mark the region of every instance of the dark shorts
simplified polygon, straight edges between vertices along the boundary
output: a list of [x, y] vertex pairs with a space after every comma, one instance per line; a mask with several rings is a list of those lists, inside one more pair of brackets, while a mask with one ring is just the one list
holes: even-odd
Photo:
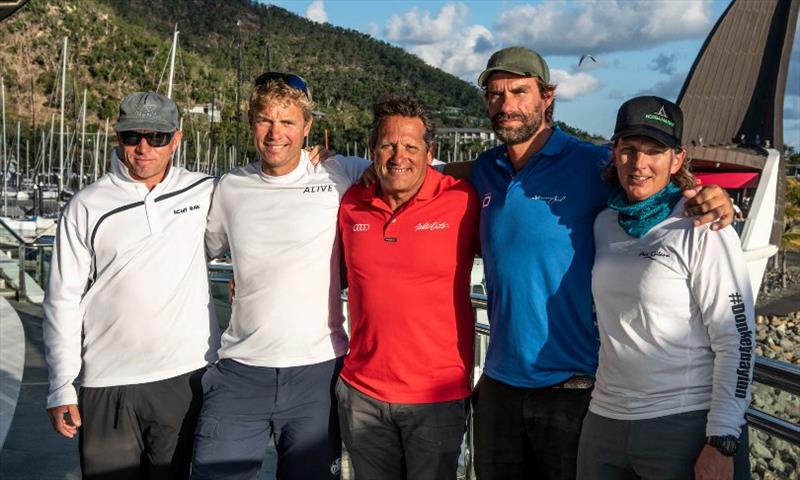
[[224, 358], [209, 369], [203, 377], [204, 404], [196, 430], [195, 448], [192, 464], [192, 479], [256, 479], [270, 437], [274, 438], [278, 455], [277, 480], [338, 479], [340, 475], [341, 444], [337, 411], [334, 393], [334, 384], [341, 366], [341, 358], [313, 365], [284, 368], [276, 368], [249, 366]]
[[82, 419], [79, 445], [81, 466], [83, 478], [104, 480], [119, 479], [175, 479], [188, 478], [193, 442], [193, 434], [202, 399], [201, 378], [205, 368], [165, 380], [140, 384], [96, 388], [82, 387], [79, 393], [79, 407]]
[[497, 381], [483, 374], [472, 395], [474, 426], [474, 464], [477, 477], [481, 480], [548, 479], [575, 479], [578, 444], [582, 419], [587, 412], [592, 388], [517, 388]]
[[[632, 480], [643, 478], [655, 480], [680, 479], [689, 479], [694, 477], [693, 467], [704, 445], [708, 410], [700, 410], [644, 420], [619, 420], [608, 418], [589, 412], [584, 420], [578, 456], [578, 480]], [[745, 480], [750, 478], [747, 430], [744, 426], [740, 441], [740, 446], [734, 459], [734, 480]]]
[[411, 404], [389, 403], [367, 396], [340, 379], [336, 387], [342, 436], [346, 448], [349, 453], [355, 477], [359, 479], [404, 480], [454, 480], [457, 474], [458, 460], [466, 427], [468, 403], [465, 399], [444, 402]]

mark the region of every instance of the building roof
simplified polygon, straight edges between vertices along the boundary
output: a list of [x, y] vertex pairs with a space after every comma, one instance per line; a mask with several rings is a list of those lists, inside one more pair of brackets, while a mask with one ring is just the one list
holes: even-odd
[[790, 54], [800, 5], [799, 0], [734, 0], [723, 14], [707, 38], [690, 72], [677, 100], [684, 113], [684, 143], [688, 145], [718, 146], [743, 145], [763, 145], [767, 141], [781, 149], [783, 145], [783, 101]]

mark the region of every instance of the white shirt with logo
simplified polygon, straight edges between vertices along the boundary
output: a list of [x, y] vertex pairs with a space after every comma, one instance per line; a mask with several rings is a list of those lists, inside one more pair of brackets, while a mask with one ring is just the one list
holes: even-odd
[[210, 297], [203, 237], [214, 185], [213, 177], [175, 167], [170, 168], [165, 178], [151, 190], [131, 178], [126, 167], [114, 154], [112, 171], [76, 194], [62, 212], [58, 226], [45, 302], [43, 332], [49, 376], [48, 407], [78, 403], [73, 383], [82, 369], [82, 386], [101, 387], [137, 384], [167, 379], [200, 368], [215, 360], [219, 337], [219, 328]]
[[337, 156], [314, 167], [303, 150], [299, 166], [285, 176], [273, 177], [262, 173], [260, 161], [253, 162], [222, 177], [215, 192], [206, 233], [207, 250], [211, 258], [230, 250], [233, 264], [236, 292], [229, 326], [223, 334], [219, 356], [254, 366], [281, 368], [315, 364], [344, 355], [347, 350], [347, 336], [343, 326], [343, 311], [340, 296], [340, 242], [336, 225], [340, 200], [348, 188], [359, 179], [369, 162], [363, 159]]
[[754, 305], [747, 269], [736, 232], [730, 227], [714, 232], [707, 226], [693, 227], [691, 218], [682, 218], [682, 200], [668, 218], [655, 226], [641, 238], [630, 237], [619, 225], [617, 212], [608, 208], [599, 214], [594, 224], [596, 256], [592, 274], [592, 284], [601, 344], [596, 384], [589, 409], [597, 415], [620, 420], [648, 419], [708, 408], [707, 435], [738, 435], [751, 394], [750, 383], [754, 361]]

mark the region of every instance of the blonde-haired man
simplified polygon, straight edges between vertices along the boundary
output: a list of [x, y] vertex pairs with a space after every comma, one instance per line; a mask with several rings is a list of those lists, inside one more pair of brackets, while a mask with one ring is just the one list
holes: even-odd
[[259, 77], [250, 99], [249, 122], [259, 160], [223, 176], [217, 187], [209, 215], [206, 236], [207, 255], [215, 257], [230, 249], [233, 262], [236, 290], [230, 323], [222, 338], [218, 363], [203, 376], [204, 404], [198, 424], [192, 474], [197, 479], [231, 479], [256, 478], [269, 437], [273, 437], [278, 450], [278, 479], [318, 479], [339, 477], [341, 445], [336, 404], [333, 389], [347, 345], [340, 299], [340, 249], [337, 231], [337, 215], [341, 198], [368, 165], [366, 160], [335, 157], [315, 167], [302, 147], [312, 125], [312, 102], [306, 81], [294, 74], [268, 72]]

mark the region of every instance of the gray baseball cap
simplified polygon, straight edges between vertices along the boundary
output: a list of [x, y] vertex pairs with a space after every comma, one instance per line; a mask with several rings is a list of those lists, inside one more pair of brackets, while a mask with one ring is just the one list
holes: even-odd
[[503, 71], [522, 76], [534, 77], [538, 77], [546, 84], [550, 82], [549, 73], [549, 68], [546, 62], [540, 54], [528, 48], [519, 46], [515, 46], [499, 50], [492, 55], [487, 63], [487, 67], [480, 75], [478, 79], [478, 85], [482, 87], [486, 84], [490, 75], [497, 71]]
[[119, 115], [115, 128], [116, 132], [136, 130], [151, 130], [161, 132], [171, 132], [179, 129], [180, 116], [177, 105], [170, 99], [155, 92], [137, 92], [127, 95], [119, 106]]

